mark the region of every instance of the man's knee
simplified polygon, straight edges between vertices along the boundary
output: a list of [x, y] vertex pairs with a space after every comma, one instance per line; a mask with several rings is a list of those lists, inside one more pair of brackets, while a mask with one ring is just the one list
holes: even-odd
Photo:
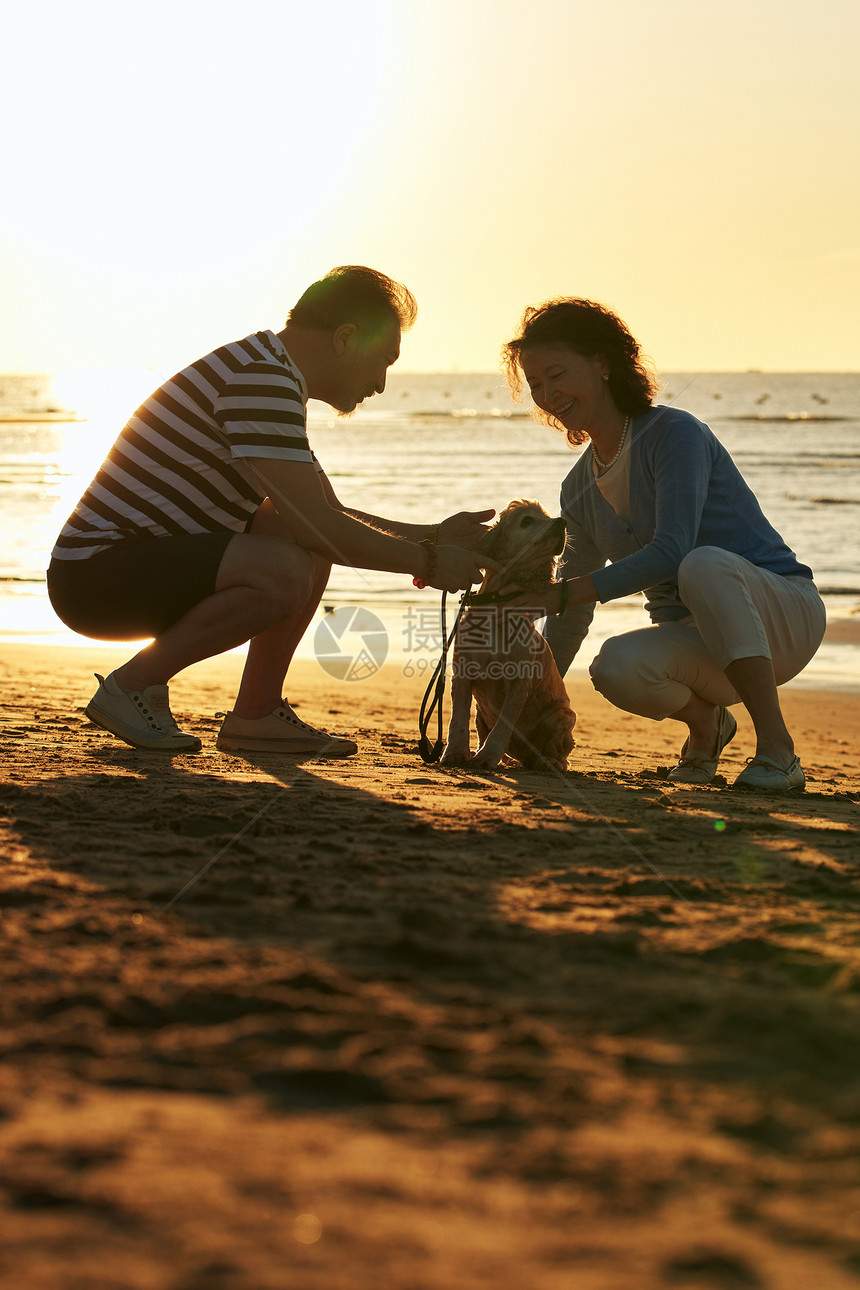
[[299, 551], [279, 567], [261, 570], [259, 587], [277, 621], [289, 617], [304, 608], [314, 591], [317, 567], [314, 557], [306, 551]]
[[312, 554], [296, 545], [276, 538], [248, 536], [238, 536], [227, 549], [219, 570], [216, 590], [223, 590], [233, 587], [244, 587], [254, 591], [265, 606], [268, 617], [273, 621], [291, 616], [306, 605], [315, 589], [317, 564]]

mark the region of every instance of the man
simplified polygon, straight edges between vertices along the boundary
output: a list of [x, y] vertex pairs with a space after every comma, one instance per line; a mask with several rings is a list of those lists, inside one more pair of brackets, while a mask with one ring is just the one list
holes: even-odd
[[216, 739], [219, 749], [347, 756], [357, 750], [354, 742], [329, 735], [299, 720], [281, 693], [289, 663], [320, 602], [333, 562], [409, 574], [434, 587], [455, 591], [479, 581], [488, 562], [468, 550], [494, 512], [456, 514], [435, 526], [389, 521], [346, 508], [338, 499], [306, 440], [306, 399], [321, 399], [345, 416], [385, 386], [387, 371], [399, 356], [401, 331], [412, 325], [418, 308], [406, 287], [366, 267], [337, 267], [303, 293], [280, 332], [262, 331], [216, 349], [165, 382], [132, 416], [58, 537], [48, 573], [48, 591], [57, 614], [73, 630], [98, 639], [129, 640], [152, 635], [153, 641], [101, 682], [86, 711], [89, 718], [136, 748], [197, 751], [200, 740], [179, 730], [170, 712], [167, 683], [182, 668], [250, 641], [238, 696]]

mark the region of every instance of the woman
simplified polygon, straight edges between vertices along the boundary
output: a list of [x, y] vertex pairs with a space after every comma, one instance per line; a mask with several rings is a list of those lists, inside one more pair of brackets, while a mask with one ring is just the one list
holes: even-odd
[[[738, 729], [729, 707], [743, 702], [756, 729], [756, 751], [734, 785], [780, 792], [804, 788], [804, 774], [780, 709], [777, 686], [799, 673], [817, 651], [825, 631], [825, 610], [808, 567], [800, 563], [768, 521], [732, 459], [707, 426], [685, 411], [652, 404], [657, 382], [644, 363], [637, 343], [618, 316], [592, 301], [562, 298], [525, 310], [519, 335], [504, 346], [503, 357], [514, 396], [527, 383], [540, 420], [563, 432], [571, 446], [590, 443], [562, 484], [561, 505], [569, 533], [562, 573], [567, 582], [566, 610], [547, 624], [546, 634], [561, 672], [565, 673], [587, 633], [595, 605], [643, 590], [653, 626], [608, 639], [590, 668], [594, 686], [619, 708], [658, 720], [669, 717], [687, 726], [688, 736], [669, 778], [678, 783], [707, 784], [714, 780], [720, 755]], [[551, 614], [564, 604], [560, 593], [547, 608]]]

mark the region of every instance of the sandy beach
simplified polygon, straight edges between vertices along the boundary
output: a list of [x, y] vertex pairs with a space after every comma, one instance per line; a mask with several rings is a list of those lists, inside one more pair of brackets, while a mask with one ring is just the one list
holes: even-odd
[[35, 1290], [609, 1290], [855, 1287], [860, 1279], [860, 929], [857, 828], [860, 793], [860, 694], [789, 689], [783, 704], [808, 776], [807, 793], [786, 798], [732, 792], [727, 785], [754, 750], [745, 713], [714, 788], [667, 784], [681, 729], [617, 713], [583, 681], [570, 682], [578, 742], [566, 777], [512, 770], [483, 774], [424, 767], [414, 748], [422, 684], [389, 665], [369, 681], [339, 685], [312, 662], [299, 663], [289, 694], [304, 719], [359, 739], [359, 755], [343, 762], [218, 754], [213, 740], [242, 662], [233, 655], [190, 669], [171, 686], [174, 713], [204, 741], [202, 753], [171, 758], [132, 750], [90, 724], [82, 711], [114, 651], [0, 646], [4, 824], [0, 898], [4, 937], [0, 1085], [0, 1283]]

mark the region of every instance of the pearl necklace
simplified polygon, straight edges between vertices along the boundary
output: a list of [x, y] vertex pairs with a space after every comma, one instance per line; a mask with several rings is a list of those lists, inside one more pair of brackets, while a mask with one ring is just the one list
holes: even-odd
[[624, 447], [627, 435], [631, 422], [631, 418], [629, 415], [625, 418], [621, 438], [616, 453], [609, 462], [603, 462], [592, 442], [592, 454], [599, 473], [606, 473], [615, 463], [619, 458]]

